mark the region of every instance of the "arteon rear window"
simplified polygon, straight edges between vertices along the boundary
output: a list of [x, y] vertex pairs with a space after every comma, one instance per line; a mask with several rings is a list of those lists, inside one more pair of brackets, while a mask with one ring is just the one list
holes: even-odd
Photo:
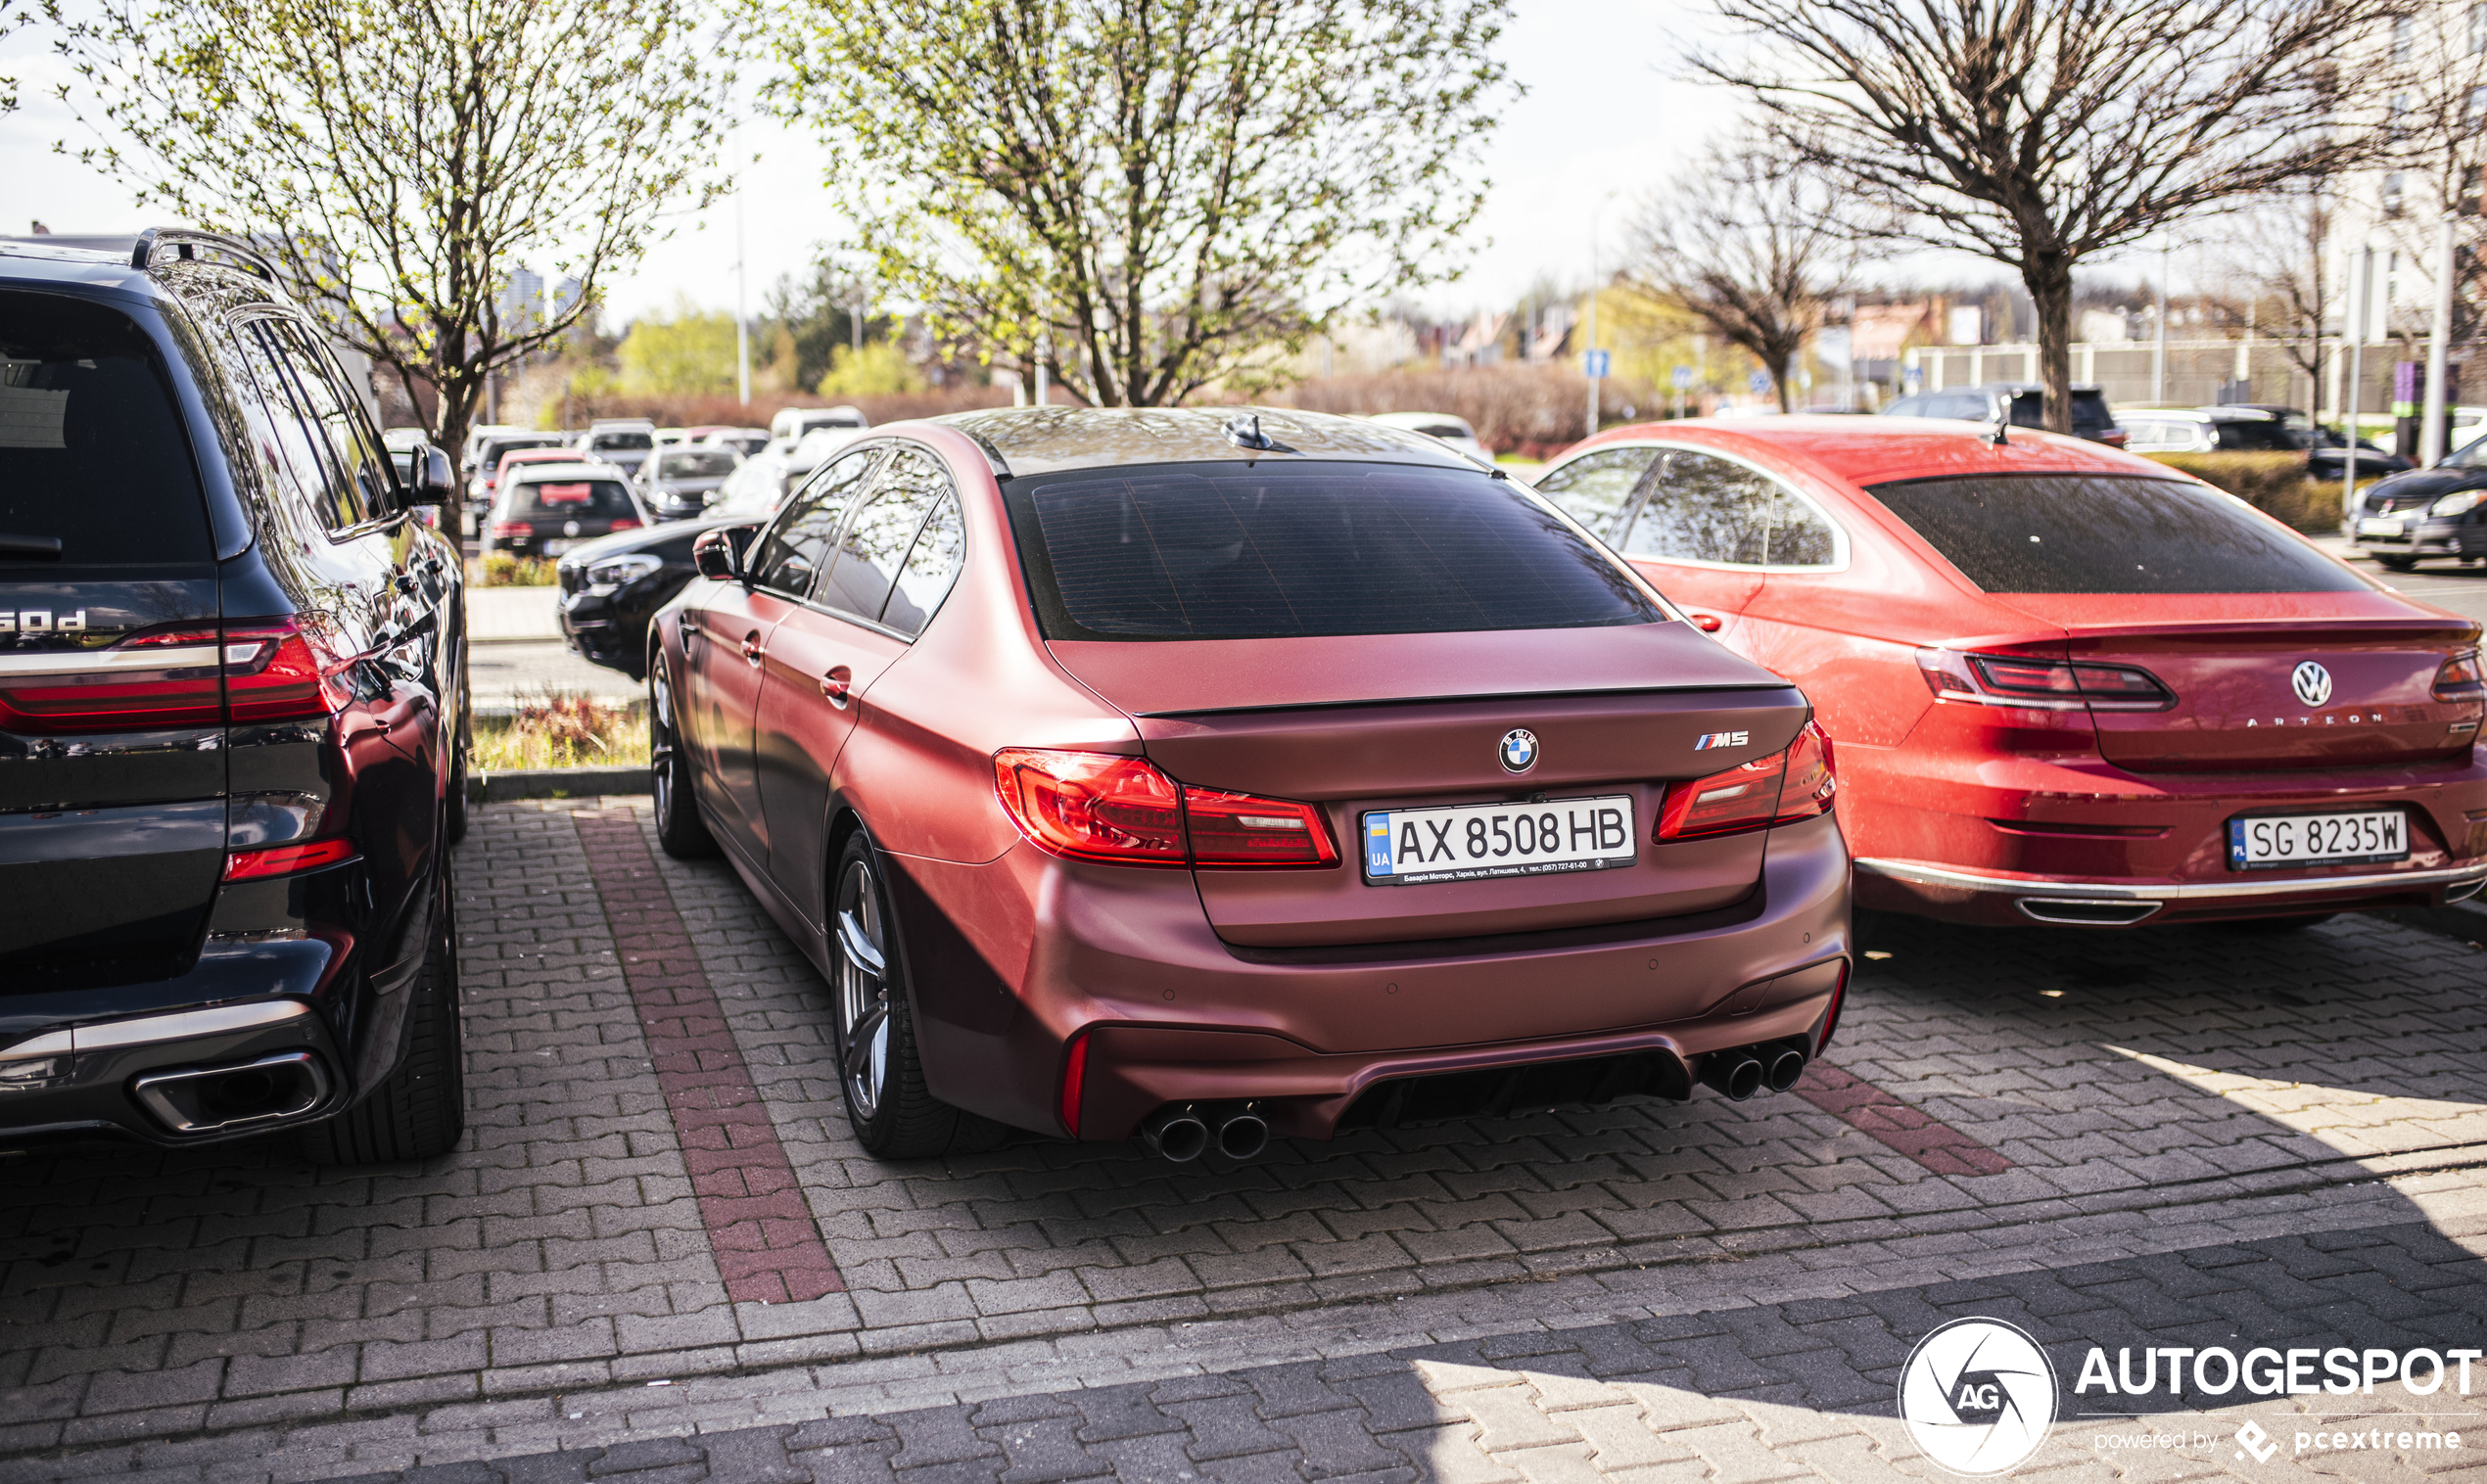
[[1993, 593], [2089, 593], [2112, 594], [2350, 591], [2366, 587], [2357, 577], [2225, 493], [2191, 483], [2137, 477], [2065, 473], [1942, 478], [1874, 485], [1869, 491], [1981, 588]]
[[1583, 627], [1655, 623], [1664, 617], [1625, 570], [1518, 487], [1480, 472], [1388, 465], [1240, 463], [1149, 466], [1009, 482], [1005, 487], [1041, 624], [1051, 639], [1165, 640]]
[[214, 559], [193, 453], [161, 359], [150, 340], [128, 316], [107, 305], [41, 293], [0, 292], [0, 567], [14, 572], [29, 560], [66, 565], [205, 563]]

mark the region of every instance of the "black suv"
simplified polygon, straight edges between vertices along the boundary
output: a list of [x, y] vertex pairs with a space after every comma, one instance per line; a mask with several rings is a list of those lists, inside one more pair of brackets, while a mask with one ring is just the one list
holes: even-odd
[[[1993, 382], [1902, 396], [1881, 409], [1884, 415], [1954, 419], [1993, 425], [2002, 404], [2008, 399], [2012, 426], [2040, 429], [2043, 427], [2043, 388], [2032, 383]], [[2121, 447], [2126, 441], [2125, 430], [2117, 426], [2102, 390], [2094, 385], [2079, 385], [2071, 389], [2073, 436]]]
[[455, 548], [408, 512], [449, 492], [450, 464], [437, 448], [414, 450], [412, 484], [401, 483], [364, 406], [317, 330], [247, 244], [193, 231], [154, 230], [114, 250], [0, 239], [0, 1147], [102, 1136], [185, 1147], [298, 1128], [314, 1158], [352, 1163], [432, 1156], [456, 1143], [463, 1116], [448, 846], [462, 833], [466, 720], [461, 566]]

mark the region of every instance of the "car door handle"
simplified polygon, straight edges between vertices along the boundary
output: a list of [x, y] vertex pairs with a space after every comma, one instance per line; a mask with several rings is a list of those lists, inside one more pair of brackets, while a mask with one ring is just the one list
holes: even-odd
[[1723, 619], [1718, 615], [1693, 610], [1684, 610], [1686, 617], [1696, 627], [1706, 632], [1718, 632], [1723, 626]]
[[821, 679], [821, 694], [836, 709], [845, 710], [851, 698], [852, 672], [849, 667], [840, 664], [826, 672]]
[[763, 648], [758, 630], [752, 630], [742, 642], [740, 648], [743, 659], [757, 668], [762, 662]]

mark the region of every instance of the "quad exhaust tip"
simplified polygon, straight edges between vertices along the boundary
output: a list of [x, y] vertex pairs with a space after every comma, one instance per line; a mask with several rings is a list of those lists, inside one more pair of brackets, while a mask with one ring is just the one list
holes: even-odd
[[1797, 1086], [1808, 1061], [1805, 1050], [1795, 1043], [1784, 1042], [1713, 1052], [1703, 1061], [1701, 1081], [1732, 1100], [1744, 1101], [1765, 1091], [1784, 1092]]
[[1213, 1105], [1175, 1104], [1156, 1112], [1140, 1127], [1139, 1139], [1150, 1152], [1176, 1163], [1193, 1161], [1213, 1146], [1225, 1157], [1243, 1161], [1258, 1155], [1267, 1145], [1270, 1130], [1256, 1103]]

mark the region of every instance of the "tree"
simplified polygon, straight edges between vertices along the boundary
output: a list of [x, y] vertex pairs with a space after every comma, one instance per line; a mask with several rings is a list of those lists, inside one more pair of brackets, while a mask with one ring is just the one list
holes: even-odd
[[703, 395], [732, 394], [736, 383], [736, 326], [730, 314], [701, 312], [684, 298], [671, 315], [646, 315], [633, 323], [617, 351], [623, 389], [633, 394]]
[[1623, 276], [1634, 287], [1675, 304], [1711, 333], [1750, 352], [1771, 376], [1781, 411], [1790, 411], [1793, 372], [1807, 338], [1819, 327], [1832, 301], [1850, 291], [1858, 258], [1857, 234], [1842, 220], [1851, 213], [1819, 170], [1749, 132], [1715, 144], [1645, 203], [1633, 226], [1634, 250]]
[[[15, 31], [32, 24], [38, 15], [49, 20], [58, 21], [57, 0], [38, 0], [29, 6], [22, 0], [0, 0], [0, 40], [4, 40]], [[19, 105], [18, 79], [13, 75], [0, 72], [0, 116], [13, 112]]]
[[1894, 203], [1915, 240], [1985, 255], [2017, 270], [2035, 302], [2047, 427], [2071, 430], [2070, 318], [2074, 269], [2087, 258], [2133, 245], [2178, 220], [2343, 169], [2373, 155], [2380, 137], [2338, 116], [2333, 54], [2339, 45], [2409, 10], [2415, 0], [1714, 0], [1721, 15], [1756, 43], [1746, 56], [1705, 53], [1694, 62], [1700, 73], [1746, 90], [1763, 106], [1785, 147], [1823, 167], [1860, 198]]
[[1470, 168], [1506, 74], [1490, 55], [1508, 0], [800, 0], [770, 12], [787, 76], [770, 95], [784, 116], [816, 123], [841, 162], [831, 181], [886, 292], [922, 302], [937, 334], [1035, 364], [1091, 404], [1174, 404], [1209, 384], [1267, 373], [1273, 349], [1293, 350], [1345, 303], [1433, 280], [1482, 200]]
[[2311, 391], [2306, 408], [2318, 417], [2323, 414], [2326, 321], [2332, 292], [2326, 263], [2333, 213], [2327, 182], [2314, 181], [2233, 217], [2221, 254], [2224, 268], [2253, 306], [2252, 328], [2277, 343], [2294, 371], [2304, 373]]
[[[65, 40], [84, 86], [81, 116], [105, 141], [82, 154], [137, 187], [143, 203], [252, 237], [272, 255], [305, 305], [413, 392], [423, 382], [438, 394], [430, 434], [454, 453], [463, 443], [492, 373], [558, 341], [594, 309], [601, 283], [658, 235], [660, 208], [709, 199], [726, 76], [711, 72], [715, 38], [701, 34], [695, 0], [548, 0], [513, 7], [491, 0], [105, 0]], [[504, 303], [513, 273], [531, 254], [546, 255], [581, 290], [558, 304]]]
[[[2372, 102], [2391, 146], [2383, 173], [2365, 182], [2380, 189], [2379, 198], [2361, 203], [2369, 219], [2380, 221], [2386, 238], [2430, 280], [2434, 277], [2440, 225], [2450, 223], [2455, 249], [2451, 345], [2464, 345], [2477, 333], [2482, 289], [2479, 258], [2482, 243], [2482, 174], [2487, 172], [2487, 10], [2475, 5], [2436, 4], [2401, 21], [2394, 28]], [[2423, 311], [2381, 327], [2403, 342], [2406, 355], [2416, 358], [2431, 330], [2431, 312]]]

